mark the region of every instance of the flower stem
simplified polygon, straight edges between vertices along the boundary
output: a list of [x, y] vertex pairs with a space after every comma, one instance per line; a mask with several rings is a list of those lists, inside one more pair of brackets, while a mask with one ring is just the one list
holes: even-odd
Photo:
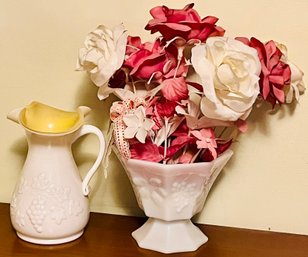
[[227, 127], [224, 127], [219, 136], [217, 137], [220, 138], [221, 138], [227, 129]]
[[164, 161], [163, 161], [165, 165], [166, 161], [165, 158], [166, 158], [168, 143], [168, 137], [167, 139], [168, 133], [167, 127], [168, 125], [168, 118], [164, 117], [165, 127], [165, 133], [164, 148]]
[[179, 46], [177, 47], [178, 49], [177, 64], [174, 75], [174, 78], [176, 78], [179, 67], [183, 57], [183, 53], [185, 48], [184, 46]]

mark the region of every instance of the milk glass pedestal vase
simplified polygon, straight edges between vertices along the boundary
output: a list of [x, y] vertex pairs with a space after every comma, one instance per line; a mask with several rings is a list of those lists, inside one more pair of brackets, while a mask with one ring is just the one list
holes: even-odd
[[141, 248], [153, 250], [164, 253], [186, 252], [195, 250], [205, 243], [208, 239], [191, 221], [192, 216], [201, 211], [203, 207], [210, 189], [220, 172], [233, 154], [232, 150], [228, 150], [219, 157], [211, 162], [187, 164], [175, 164], [169, 165], [132, 159], [121, 161], [126, 171], [134, 190], [139, 206], [149, 218], [144, 225], [131, 234]]

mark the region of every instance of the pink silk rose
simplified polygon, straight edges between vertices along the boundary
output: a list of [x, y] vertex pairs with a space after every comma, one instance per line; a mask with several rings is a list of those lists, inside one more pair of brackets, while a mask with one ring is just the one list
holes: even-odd
[[136, 78], [141, 79], [150, 80], [154, 79], [156, 81], [161, 82], [163, 78], [168, 78], [172, 77], [176, 72], [176, 75], [186, 76], [188, 70], [188, 66], [185, 66], [184, 60], [182, 60], [177, 70], [177, 49], [173, 46], [165, 47], [160, 39], [158, 39], [153, 43], [147, 42], [142, 44], [139, 37], [132, 37], [128, 36], [128, 43], [126, 53], [126, 59], [124, 65], [130, 69], [129, 74]]
[[291, 71], [290, 66], [286, 63], [282, 61], [283, 54], [282, 53], [273, 40], [269, 41], [264, 44], [255, 38], [251, 38], [250, 40], [246, 38], [236, 38], [241, 41], [247, 45], [256, 49], [257, 50], [261, 65], [261, 71], [259, 85], [260, 83], [260, 92], [263, 98], [264, 99], [272, 104], [273, 108], [276, 103], [284, 103], [286, 98], [285, 93], [285, 87], [291, 84]]
[[218, 18], [212, 16], [208, 16], [202, 19], [199, 15], [196, 10], [193, 9], [194, 4], [192, 3], [187, 5], [182, 9], [170, 9], [165, 6], [159, 6], [155, 7], [150, 10], [150, 14], [152, 15], [153, 19], [149, 21], [145, 28], [146, 30], [150, 30], [152, 34], [156, 32], [160, 32], [165, 40], [169, 41], [175, 38], [181, 38], [187, 41], [191, 40], [205, 42], [208, 37], [213, 36], [223, 36], [225, 31], [224, 29], [214, 24], [218, 21]]

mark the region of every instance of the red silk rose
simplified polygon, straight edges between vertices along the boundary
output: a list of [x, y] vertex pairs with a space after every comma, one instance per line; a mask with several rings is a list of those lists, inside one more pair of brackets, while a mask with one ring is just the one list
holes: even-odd
[[218, 21], [218, 18], [212, 16], [208, 16], [202, 19], [200, 17], [196, 10], [193, 9], [194, 3], [187, 5], [182, 9], [170, 9], [165, 6], [158, 6], [151, 9], [150, 13], [154, 19], [150, 20], [144, 29], [152, 31], [150, 33], [160, 32], [165, 40], [169, 41], [177, 37], [182, 38], [187, 41], [192, 40], [199, 40], [202, 42], [206, 41], [207, 38], [211, 36], [223, 36], [225, 31], [224, 29], [214, 24]]
[[169, 78], [175, 75], [173, 74], [184, 76], [187, 72], [188, 68], [185, 64], [183, 59], [176, 71], [177, 63], [177, 50], [175, 46], [170, 45], [169, 47], [165, 47], [160, 39], [158, 39], [153, 43], [147, 42], [142, 44], [139, 37], [128, 37], [128, 44], [126, 52], [126, 59], [124, 63], [125, 66], [131, 69], [130, 74], [131, 75], [139, 79], [143, 79], [148, 80], [153, 79], [157, 81], [161, 82], [163, 78]]
[[260, 92], [263, 98], [264, 99], [272, 104], [273, 108], [276, 103], [285, 103], [285, 86], [289, 85], [291, 81], [291, 70], [288, 64], [287, 64], [281, 60], [282, 52], [278, 48], [273, 40], [269, 41], [264, 44], [255, 38], [251, 38], [250, 40], [246, 38], [236, 38], [249, 46], [256, 49], [261, 63], [261, 71], [259, 85], [260, 83]]

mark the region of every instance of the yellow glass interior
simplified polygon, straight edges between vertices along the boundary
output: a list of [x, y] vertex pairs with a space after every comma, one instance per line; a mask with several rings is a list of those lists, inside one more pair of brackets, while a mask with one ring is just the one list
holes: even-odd
[[69, 112], [65, 111], [37, 102], [33, 102], [23, 109], [20, 114], [20, 120], [21, 124], [30, 130], [42, 133], [63, 133], [68, 132], [75, 129], [81, 125], [83, 121], [83, 115], [80, 111], [78, 112]]

